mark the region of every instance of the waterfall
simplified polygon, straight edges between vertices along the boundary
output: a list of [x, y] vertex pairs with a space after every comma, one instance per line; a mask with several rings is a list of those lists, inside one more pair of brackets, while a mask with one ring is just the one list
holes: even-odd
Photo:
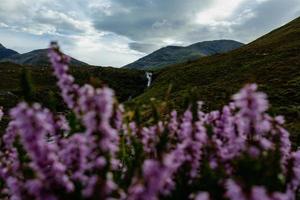
[[146, 77], [148, 80], [147, 87], [150, 87], [152, 79], [152, 72], [146, 72]]

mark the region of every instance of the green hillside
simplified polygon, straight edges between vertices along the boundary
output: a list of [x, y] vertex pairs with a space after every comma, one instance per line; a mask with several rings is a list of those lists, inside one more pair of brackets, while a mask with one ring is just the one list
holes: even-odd
[[[52, 69], [49, 67], [33, 66], [24, 66], [6, 62], [7, 63], [0, 63], [0, 105], [7, 109], [13, 106], [25, 96], [24, 91], [28, 90], [27, 82], [28, 76], [32, 85], [31, 94], [33, 101], [37, 101], [42, 103], [48, 107], [53, 106], [59, 111], [64, 107], [60, 100], [60, 96], [56, 84], [56, 80], [52, 73]], [[144, 72], [137, 70], [120, 69], [108, 67], [84, 66], [86, 67], [72, 67], [71, 73], [75, 76], [76, 80], [79, 84], [90, 83], [98, 86], [103, 84], [107, 85], [115, 90], [119, 101], [125, 101], [142, 93], [147, 83]], [[54, 103], [55, 105], [50, 105]]]
[[176, 107], [182, 109], [186, 98], [190, 96], [204, 101], [207, 109], [211, 110], [215, 109], [228, 102], [230, 95], [238, 91], [244, 84], [256, 82], [259, 86], [259, 89], [267, 93], [272, 105], [271, 112], [282, 114], [286, 116], [289, 128], [292, 132], [296, 132], [300, 133], [300, 18], [298, 18], [282, 27], [262, 37], [251, 43], [229, 53], [202, 58], [196, 61], [165, 68], [154, 75], [154, 81], [152, 87], [148, 89], [145, 93], [135, 99], [136, 102], [146, 103], [152, 97], [159, 99], [163, 99], [170, 85], [172, 85], [172, 89], [169, 97], [169, 103], [175, 103]]

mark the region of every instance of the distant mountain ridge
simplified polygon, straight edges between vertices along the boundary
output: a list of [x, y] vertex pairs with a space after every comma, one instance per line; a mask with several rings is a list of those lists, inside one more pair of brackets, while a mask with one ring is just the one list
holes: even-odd
[[[48, 56], [48, 49], [37, 49], [39, 50], [34, 50], [30, 52], [22, 54], [16, 54], [6, 58], [0, 60], [0, 62], [10, 62], [22, 65], [42, 66], [49, 66], [50, 64]], [[70, 65], [73, 66], [88, 66], [88, 64], [71, 57]]]
[[169, 65], [182, 63], [188, 61], [192, 61], [197, 59], [201, 57], [213, 55], [223, 53], [225, 53], [238, 48], [245, 44], [232, 40], [215, 40], [213, 41], [209, 41], [199, 42], [185, 47], [179, 46], [170, 46], [164, 47], [134, 62], [124, 66], [124, 68], [145, 69], [149, 69], [162, 68]]
[[6, 58], [7, 58], [14, 55], [18, 55], [19, 53], [13, 50], [9, 49], [8, 49], [5, 47], [0, 43], [0, 60]]

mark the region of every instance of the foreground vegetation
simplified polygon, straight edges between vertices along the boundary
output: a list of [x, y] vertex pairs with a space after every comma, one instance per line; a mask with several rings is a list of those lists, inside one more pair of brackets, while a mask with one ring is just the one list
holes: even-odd
[[67, 120], [65, 116], [52, 114], [49, 110], [36, 103], [20, 103], [10, 111], [11, 120], [1, 141], [0, 161], [0, 175], [1, 199], [62, 199], [166, 199], [195, 199], [199, 200], [216, 199], [232, 199], [271, 200], [296, 199], [300, 181], [300, 151], [292, 150], [288, 132], [283, 128], [284, 120], [282, 116], [272, 117], [266, 113], [269, 105], [265, 94], [258, 92], [255, 84], [246, 85], [240, 92], [233, 96], [231, 103], [220, 110], [206, 113], [201, 110], [202, 102], [198, 102], [198, 109], [187, 109], [182, 116], [173, 111], [164, 119], [155, 118], [151, 126], [143, 126], [139, 120], [124, 120], [125, 114], [122, 106], [116, 103], [113, 90], [106, 87], [97, 88], [87, 84], [81, 87], [74, 83], [74, 78], [69, 74], [68, 63], [69, 59], [60, 52], [57, 45], [53, 43], [49, 54], [62, 98], [73, 116]]

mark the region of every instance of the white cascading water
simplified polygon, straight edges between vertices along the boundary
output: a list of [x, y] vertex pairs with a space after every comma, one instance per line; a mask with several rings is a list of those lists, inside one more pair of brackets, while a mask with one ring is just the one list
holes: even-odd
[[152, 72], [146, 72], [146, 77], [148, 80], [147, 87], [150, 87], [152, 79]]

